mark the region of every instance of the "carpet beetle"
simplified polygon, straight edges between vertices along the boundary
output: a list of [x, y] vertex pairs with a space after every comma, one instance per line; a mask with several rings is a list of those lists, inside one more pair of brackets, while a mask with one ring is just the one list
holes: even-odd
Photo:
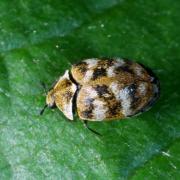
[[73, 120], [73, 113], [75, 108], [80, 119], [84, 120], [95, 121], [100, 121], [109, 120], [120, 119], [132, 116], [148, 110], [152, 106], [159, 96], [159, 82], [150, 70], [146, 68], [142, 65], [132, 61], [123, 59], [86, 59], [72, 66], [70, 70], [66, 70], [64, 75], [60, 77], [53, 87], [48, 93], [46, 99], [46, 105], [41, 112], [41, 115], [46, 107], [52, 108], [57, 106], [69, 120]]

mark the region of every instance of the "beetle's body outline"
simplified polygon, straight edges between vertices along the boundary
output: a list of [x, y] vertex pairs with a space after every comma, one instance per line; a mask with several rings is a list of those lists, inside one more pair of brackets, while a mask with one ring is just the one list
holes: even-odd
[[159, 97], [159, 82], [152, 72], [151, 72], [142, 65], [135, 62], [123, 59], [97, 59], [93, 58], [84, 60], [72, 66], [70, 70], [66, 70], [64, 75], [59, 78], [59, 79], [53, 87], [48, 93], [46, 99], [46, 103], [49, 108], [56, 106], [61, 110], [68, 119], [73, 120], [73, 109], [75, 108], [79, 117], [83, 120], [96, 121], [100, 121], [120, 119], [136, 115], [149, 109]]

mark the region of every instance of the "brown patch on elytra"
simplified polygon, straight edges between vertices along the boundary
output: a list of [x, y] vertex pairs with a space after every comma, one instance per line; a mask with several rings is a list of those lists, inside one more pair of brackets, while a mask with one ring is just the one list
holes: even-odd
[[113, 65], [114, 61], [115, 60], [109, 59], [105, 59], [102, 61], [98, 61], [97, 67], [101, 67], [106, 69]]
[[101, 97], [106, 94], [109, 94], [108, 85], [107, 87], [104, 83], [103, 85], [98, 85], [94, 87], [94, 88], [100, 97]]
[[[124, 117], [122, 110], [124, 108], [126, 99], [120, 98], [122, 99], [118, 100], [118, 95], [114, 97], [115, 95], [111, 92], [110, 85], [114, 82], [118, 84], [118, 90], [120, 91], [122, 87], [125, 88], [129, 88], [128, 98], [131, 98], [126, 101], [130, 104], [130, 109], [132, 109], [132, 113], [130, 116], [137, 113], [142, 110], [143, 111], [147, 109], [147, 107], [151, 106], [151, 102], [153, 102], [157, 99], [158, 93], [154, 92], [152, 85], [154, 82], [152, 79], [154, 76], [149, 73], [144, 67], [137, 63], [124, 59], [120, 61], [113, 59], [97, 59], [97, 63], [94, 63], [94, 59], [92, 59], [92, 64], [88, 58], [88, 63], [84, 61], [72, 67], [71, 72], [72, 76], [76, 83], [81, 85], [78, 94], [81, 94], [81, 96], [78, 95], [77, 100], [77, 109], [79, 116], [83, 119], [94, 120], [95, 115], [93, 115], [93, 102], [90, 102], [91, 105], [87, 105], [84, 100], [88, 97], [91, 97], [94, 92], [89, 91], [89, 92], [84, 94], [80, 91], [85, 87], [90, 87], [94, 89], [97, 94], [98, 95], [93, 97], [96, 103], [99, 102], [99, 105], [104, 104], [105, 109], [107, 108], [106, 114], [106, 118], [111, 119], [120, 119]], [[147, 83], [147, 91], [144, 95], [139, 93], [138, 86], [142, 81]], [[109, 75], [112, 71], [113, 76]]]
[[71, 71], [71, 73], [70, 71], [72, 77], [74, 81], [77, 81], [75, 82], [81, 84], [83, 81], [83, 77], [84, 79], [85, 74], [88, 70], [88, 64], [85, 62], [83, 61], [79, 63], [72, 66]]
[[77, 64], [74, 66], [74, 67], [78, 69], [82, 74], [86, 74], [85, 73], [88, 69], [88, 64], [85, 62], [81, 62]]
[[109, 109], [106, 115], [107, 117], [108, 118], [112, 118], [110, 119], [114, 118], [118, 118], [123, 117], [121, 103], [120, 101], [114, 101], [108, 104], [110, 105], [108, 107]]
[[105, 60], [98, 61], [96, 66], [92, 68], [93, 72], [93, 74], [91, 80], [93, 80], [93, 81], [98, 79], [102, 77], [106, 77], [107, 75], [107, 69], [112, 66], [113, 66], [114, 62], [114, 60], [108, 59], [110, 60], [106, 59], [103, 59]]
[[133, 75], [134, 75], [134, 73], [130, 68], [130, 67], [126, 65], [124, 66], [120, 66], [115, 68], [115, 73], [117, 74], [122, 71], [125, 72], [129, 73]]
[[92, 80], [95, 80], [103, 76], [106, 76], [106, 69], [104, 68], [97, 68], [95, 69], [94, 69], [92, 77]]
[[87, 102], [88, 105], [86, 105], [86, 109], [85, 110], [81, 112], [81, 116], [85, 117], [85, 118], [89, 119], [93, 118], [93, 110], [94, 108], [93, 103], [94, 99], [92, 98], [88, 98], [87, 100], [88, 104]]
[[122, 111], [121, 102], [116, 100], [115, 96], [114, 95], [111, 91], [107, 85], [103, 84], [102, 85], [98, 85], [94, 86], [94, 88], [97, 92], [98, 96], [98, 99], [103, 102], [104, 102], [105, 105], [108, 109], [106, 113], [106, 119], [115, 119], [121, 117], [121, 118], [124, 117], [122, 113]]
[[135, 77], [135, 79], [142, 81], [150, 81], [151, 77], [147, 70], [142, 66], [140, 64], [136, 63], [132, 63], [130, 67], [130, 68], [133, 72]]
[[[133, 115], [141, 111], [145, 111], [145, 109], [144, 109], [149, 102], [151, 98], [152, 96], [153, 98], [152, 84], [151, 84], [147, 82], [142, 81], [138, 81], [137, 83], [137, 87], [136, 91], [134, 95], [134, 98], [132, 102], [131, 108], [133, 113], [131, 114]], [[144, 94], [142, 94], [142, 92], [138, 88], [143, 82], [145, 89]]]

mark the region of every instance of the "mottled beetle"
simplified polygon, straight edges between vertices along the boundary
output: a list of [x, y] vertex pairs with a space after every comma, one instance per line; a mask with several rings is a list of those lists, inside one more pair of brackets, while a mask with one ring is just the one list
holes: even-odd
[[57, 107], [61, 110], [68, 119], [73, 120], [73, 109], [76, 109], [78, 115], [82, 120], [95, 121], [107, 121], [129, 117], [148, 110], [152, 106], [159, 96], [159, 82], [150, 70], [146, 68], [142, 65], [135, 62], [123, 59], [93, 59], [84, 60], [72, 66], [70, 70], [66, 70], [64, 75], [60, 77], [54, 86], [48, 93], [46, 99], [46, 104], [41, 113], [42, 114], [45, 108], [48, 107], [50, 108]]

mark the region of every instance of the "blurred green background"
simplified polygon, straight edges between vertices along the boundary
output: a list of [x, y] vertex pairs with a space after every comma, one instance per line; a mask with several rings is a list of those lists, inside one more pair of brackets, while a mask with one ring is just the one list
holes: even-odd
[[[34, 179], [73, 180], [85, 179], [110, 180], [132, 179], [136, 180], [169, 179], [180, 179], [180, 86], [180, 0], [162, 0], [150, 1], [138, 0], [78, 0], [74, 1], [66, 0], [0, 0], [0, 130], [0, 179], [25, 179], [30, 180]], [[91, 127], [101, 133], [104, 137], [99, 137], [86, 130], [76, 116], [76, 122], [70, 123], [59, 110], [47, 110], [43, 116], [39, 116], [39, 112], [43, 106], [45, 101], [44, 91], [40, 84], [43, 80], [49, 88], [54, 80], [64, 73], [65, 69], [70, 68], [71, 64], [75, 63], [82, 59], [92, 57], [124, 57], [138, 61], [151, 68], [159, 78], [161, 83], [161, 96], [159, 100], [151, 110], [139, 116], [127, 120], [98, 123], [90, 123]]]

